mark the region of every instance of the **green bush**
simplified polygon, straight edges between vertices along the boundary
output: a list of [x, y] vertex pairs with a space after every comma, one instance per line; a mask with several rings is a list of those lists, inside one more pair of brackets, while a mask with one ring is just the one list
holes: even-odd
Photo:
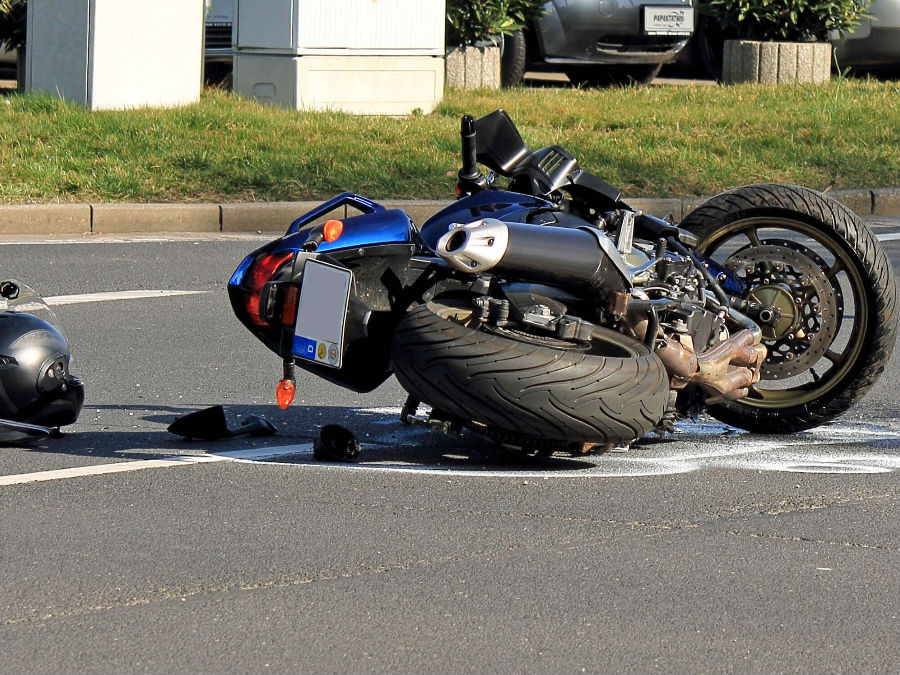
[[715, 16], [723, 31], [740, 39], [767, 41], [825, 41], [830, 30], [851, 30], [859, 23], [860, 19], [868, 16], [865, 12], [873, 0], [706, 0], [699, 5], [701, 12]]
[[0, 48], [5, 47], [11, 50], [19, 48], [25, 45], [26, 11], [26, 0], [0, 0]]
[[524, 27], [531, 20], [543, 15], [545, 0], [447, 0], [446, 7], [447, 29], [447, 45], [468, 45], [494, 41], [502, 34], [510, 34]]

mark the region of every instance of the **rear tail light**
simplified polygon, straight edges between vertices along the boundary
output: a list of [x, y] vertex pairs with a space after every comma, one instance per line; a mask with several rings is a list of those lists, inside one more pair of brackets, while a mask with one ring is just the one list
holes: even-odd
[[261, 315], [260, 308], [260, 293], [267, 282], [271, 281], [282, 266], [293, 258], [294, 254], [291, 250], [273, 253], [263, 253], [251, 263], [243, 279], [244, 299], [244, 307], [251, 322], [261, 327], [269, 324]]

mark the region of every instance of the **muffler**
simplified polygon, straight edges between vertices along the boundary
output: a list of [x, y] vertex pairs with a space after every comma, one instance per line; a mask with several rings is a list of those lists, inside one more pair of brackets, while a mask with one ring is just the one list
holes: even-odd
[[472, 273], [490, 272], [496, 275], [570, 288], [588, 288], [622, 292], [630, 289], [631, 285], [627, 264], [611, 239], [601, 231], [593, 228], [574, 228], [506, 222], [491, 217], [463, 224], [455, 224], [438, 240], [435, 252], [456, 270]]

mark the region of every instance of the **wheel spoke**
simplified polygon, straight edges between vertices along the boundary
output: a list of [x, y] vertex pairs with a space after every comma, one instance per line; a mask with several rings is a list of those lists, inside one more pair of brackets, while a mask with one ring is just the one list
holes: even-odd
[[761, 244], [756, 227], [752, 227], [747, 229], [743, 232], [750, 242], [752, 246], [760, 246]]
[[828, 350], [822, 355], [834, 364], [834, 365], [839, 367], [843, 365], [846, 361], [846, 354], [837, 352], [832, 350]]
[[841, 271], [846, 269], [846, 266], [844, 262], [841, 257], [836, 257], [835, 261], [825, 272], [827, 279], [833, 280]]

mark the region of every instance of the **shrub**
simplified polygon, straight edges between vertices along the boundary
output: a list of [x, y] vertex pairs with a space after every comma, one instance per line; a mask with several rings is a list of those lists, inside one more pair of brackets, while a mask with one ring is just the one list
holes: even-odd
[[510, 34], [524, 27], [531, 20], [543, 15], [545, 0], [447, 0], [446, 7], [447, 29], [447, 44], [472, 45], [476, 43], [492, 42], [502, 34]]
[[866, 16], [865, 11], [873, 0], [706, 0], [699, 5], [701, 12], [715, 16], [723, 31], [740, 39], [767, 41], [825, 41], [830, 30], [851, 30]]

